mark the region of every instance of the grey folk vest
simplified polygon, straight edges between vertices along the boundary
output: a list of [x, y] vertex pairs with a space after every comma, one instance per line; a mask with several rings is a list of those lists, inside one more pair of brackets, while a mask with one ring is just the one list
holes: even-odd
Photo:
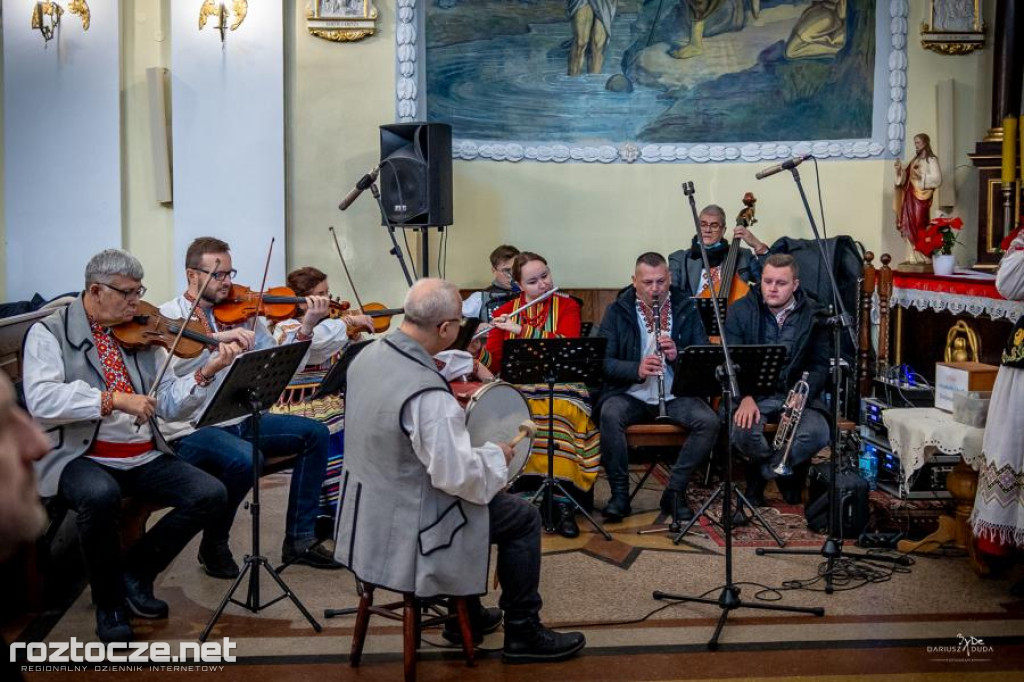
[[[106, 390], [105, 379], [81, 296], [64, 309], [51, 315], [37, 323], [43, 325], [57, 340], [60, 345], [65, 382], [80, 380], [101, 391]], [[53, 449], [35, 464], [39, 494], [44, 497], [56, 496], [61, 472], [71, 461], [87, 452], [93, 444], [100, 425], [100, 419], [92, 419], [55, 426], [47, 430]], [[139, 394], [147, 393], [159, 370], [155, 353], [151, 348], [135, 352], [122, 352], [134, 391]], [[169, 454], [173, 453], [156, 428], [155, 422], [151, 420], [155, 449]]]
[[433, 360], [420, 344], [399, 330], [368, 346], [354, 361], [349, 371], [346, 404], [345, 464], [341, 484], [342, 503], [337, 517], [335, 558], [364, 581], [400, 592], [410, 592], [423, 597], [485, 594], [489, 559], [489, 507], [473, 504], [433, 488], [426, 467], [419, 461], [401, 424], [402, 409], [410, 399], [427, 391], [450, 391], [447, 383], [437, 372]]

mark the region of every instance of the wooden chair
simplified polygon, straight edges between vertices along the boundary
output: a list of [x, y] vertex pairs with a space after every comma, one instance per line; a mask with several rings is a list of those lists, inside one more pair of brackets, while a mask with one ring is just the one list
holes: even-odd
[[[669, 449], [676, 453], [685, 442], [688, 433], [685, 428], [672, 424], [635, 424], [626, 428], [627, 449], [631, 451], [641, 447], [656, 448], [655, 455], [631, 493], [629, 499], [630, 504], [637, 494], [643, 487], [646, 481], [658, 466], [669, 468], [662, 459], [661, 453]], [[671, 461], [675, 461], [674, 456]]]
[[[416, 665], [421, 638], [422, 629], [446, 622], [451, 617], [439, 612], [438, 603], [446, 597], [418, 598], [412, 593], [402, 593], [402, 600], [380, 606], [373, 605], [374, 592], [378, 586], [361, 581], [361, 597], [359, 602], [351, 648], [350, 667], [359, 667], [371, 613], [390, 619], [403, 621], [403, 644], [404, 678], [406, 682], [416, 682]], [[455, 606], [462, 639], [463, 651], [469, 668], [475, 666], [474, 647], [466, 597], [451, 597]], [[432, 615], [423, 616], [432, 611]]]

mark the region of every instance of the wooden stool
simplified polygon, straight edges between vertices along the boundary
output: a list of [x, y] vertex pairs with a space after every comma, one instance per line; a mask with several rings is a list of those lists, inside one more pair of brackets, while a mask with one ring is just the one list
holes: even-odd
[[[626, 432], [627, 449], [632, 450], [640, 447], [671, 448], [677, 450], [685, 443], [687, 436], [686, 429], [675, 424], [667, 423], [635, 424], [627, 427]], [[641, 488], [657, 466], [664, 465], [659, 456], [656, 455], [653, 461], [649, 464], [644, 473], [630, 495], [629, 500], [630, 504]]]
[[[361, 597], [357, 612], [350, 657], [350, 667], [359, 667], [371, 613], [403, 622], [403, 641], [404, 679], [408, 682], [414, 682], [416, 678], [416, 664], [422, 628], [446, 622], [451, 616], [432, 616], [422, 619], [424, 607], [432, 605], [443, 597], [425, 599], [416, 597], [413, 593], [402, 593], [403, 600], [380, 606], [373, 606], [373, 595], [377, 585], [361, 582]], [[450, 597], [455, 605], [461, 633], [463, 650], [469, 667], [475, 666], [474, 647], [466, 597]]]

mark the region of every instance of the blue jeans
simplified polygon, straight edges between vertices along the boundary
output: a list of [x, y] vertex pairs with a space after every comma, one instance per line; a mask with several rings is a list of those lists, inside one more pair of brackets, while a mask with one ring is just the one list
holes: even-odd
[[[600, 422], [602, 461], [612, 490], [628, 494], [628, 448], [626, 438], [626, 428], [632, 424], [653, 422], [658, 414], [658, 406], [648, 404], [626, 393], [608, 397], [601, 406]], [[691, 397], [677, 397], [666, 403], [666, 414], [687, 429], [687, 437], [677, 456], [667, 487], [672, 490], [681, 491], [686, 489], [692, 472], [711, 451], [716, 440], [720, 424], [718, 416], [705, 401]]]
[[[303, 550], [315, 537], [315, 525], [328, 454], [329, 430], [323, 424], [303, 417], [264, 413], [260, 419], [259, 432], [259, 453], [260, 457], [297, 455], [292, 475], [285, 525], [285, 545]], [[253, 484], [251, 418], [236, 425], [220, 427], [205, 427], [172, 443], [180, 458], [219, 478], [227, 488], [229, 510], [221, 517], [208, 524], [204, 530], [203, 544], [209, 546], [226, 542], [238, 507]]]
[[[83, 456], [71, 461], [61, 473], [58, 490], [58, 496], [77, 512], [77, 525], [94, 601], [98, 607], [108, 610], [124, 603], [122, 574], [127, 571], [146, 581], [155, 578], [210, 519], [225, 516], [226, 496], [224, 486], [212, 476], [169, 455], [162, 455], [150, 462], [124, 471], [108, 467]], [[161, 517], [139, 540], [122, 555], [119, 536], [119, 526], [122, 499], [129, 496], [172, 507], [171, 511]]]
[[[775, 453], [764, 434], [764, 426], [766, 422], [777, 421], [782, 412], [783, 401], [779, 398], [764, 398], [756, 401], [761, 415], [760, 421], [749, 429], [743, 429], [733, 424], [732, 429], [733, 444], [737, 451], [749, 459], [760, 464], [770, 461]], [[803, 411], [802, 417], [793, 438], [793, 443], [788, 463], [789, 467], [796, 467], [810, 461], [816, 453], [829, 444], [830, 432], [828, 423], [825, 416], [813, 409], [808, 408]]]

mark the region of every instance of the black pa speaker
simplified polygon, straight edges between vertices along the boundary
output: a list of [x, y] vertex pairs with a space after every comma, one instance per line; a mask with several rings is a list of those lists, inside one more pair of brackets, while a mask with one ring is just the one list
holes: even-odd
[[452, 165], [451, 126], [439, 123], [399, 123], [380, 126], [380, 192], [386, 218], [392, 225], [414, 227], [433, 226], [448, 226], [453, 223], [452, 202]]

